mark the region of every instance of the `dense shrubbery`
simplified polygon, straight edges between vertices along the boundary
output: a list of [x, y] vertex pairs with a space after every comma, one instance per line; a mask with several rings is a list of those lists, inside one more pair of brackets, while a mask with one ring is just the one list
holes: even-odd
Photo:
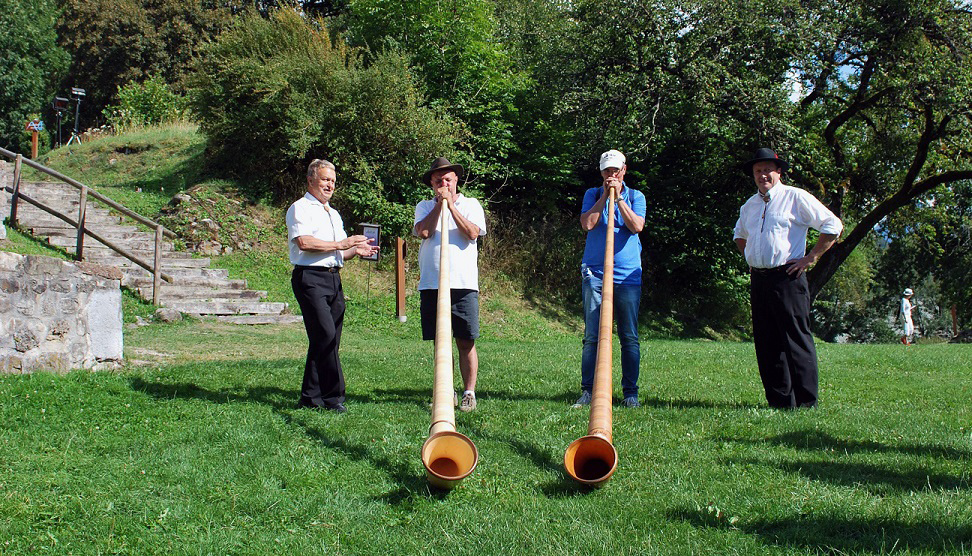
[[154, 76], [143, 82], [131, 82], [118, 89], [118, 104], [107, 107], [104, 111], [104, 115], [111, 127], [117, 132], [150, 125], [155, 125], [176, 122], [185, 116], [188, 103], [186, 98], [175, 93], [160, 76]]
[[386, 226], [389, 233], [403, 235], [410, 229], [413, 206], [428, 193], [418, 174], [437, 155], [451, 155], [462, 134], [461, 128], [442, 113], [426, 107], [416, 81], [403, 57], [393, 50], [376, 56], [367, 67], [362, 61], [362, 52], [331, 41], [323, 21], [308, 21], [290, 10], [278, 10], [268, 19], [248, 15], [209, 48], [195, 84], [194, 107], [211, 142], [213, 161], [224, 169], [249, 181], [255, 194], [269, 194], [280, 202], [297, 195], [304, 187], [304, 168], [312, 158], [327, 158], [337, 165], [339, 185], [335, 200], [346, 213], [347, 222], [370, 221]]

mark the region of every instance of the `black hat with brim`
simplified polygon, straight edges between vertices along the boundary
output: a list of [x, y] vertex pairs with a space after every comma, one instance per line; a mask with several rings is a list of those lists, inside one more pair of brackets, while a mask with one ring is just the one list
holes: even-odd
[[454, 171], [461, 180], [463, 173], [463, 166], [456, 164], [452, 164], [446, 157], [438, 157], [433, 162], [429, 170], [422, 177], [423, 182], [431, 186], [431, 177], [433, 173], [441, 170]]
[[788, 170], [789, 165], [785, 160], [780, 158], [772, 149], [766, 148], [759, 148], [752, 159], [744, 163], [742, 167], [748, 175], [752, 175], [752, 168], [756, 163], [766, 161], [774, 161], [781, 169], [784, 172]]

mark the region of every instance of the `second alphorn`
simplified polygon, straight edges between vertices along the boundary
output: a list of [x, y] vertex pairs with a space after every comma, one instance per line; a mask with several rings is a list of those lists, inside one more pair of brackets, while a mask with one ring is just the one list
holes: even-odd
[[615, 472], [618, 462], [617, 452], [612, 442], [612, 337], [614, 284], [613, 279], [614, 256], [615, 190], [611, 188], [607, 204], [607, 232], [606, 236], [595, 374], [590, 411], [588, 434], [570, 444], [565, 453], [564, 459], [565, 471], [574, 479], [589, 486], [598, 486], [607, 481]]
[[443, 197], [441, 201], [440, 229], [440, 255], [436, 326], [434, 345], [434, 374], [433, 401], [430, 434], [420, 451], [429, 484], [442, 489], [452, 489], [464, 478], [472, 473], [478, 461], [478, 451], [475, 445], [468, 437], [456, 432], [454, 402], [453, 377], [451, 292], [449, 274], [449, 231], [448, 227], [449, 201]]

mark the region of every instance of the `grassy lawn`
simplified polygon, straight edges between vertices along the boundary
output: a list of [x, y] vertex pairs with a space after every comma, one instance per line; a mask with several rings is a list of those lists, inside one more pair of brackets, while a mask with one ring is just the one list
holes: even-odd
[[295, 409], [306, 342], [301, 327], [231, 327], [203, 321], [145, 327], [125, 332], [128, 359], [148, 362], [116, 372], [0, 376], [0, 553], [121, 554], [374, 554], [733, 554], [972, 553], [972, 508], [969, 386], [972, 346], [820, 345], [822, 404], [817, 411], [782, 413], [765, 409], [750, 344], [651, 340], [644, 342], [642, 410], [614, 410], [614, 442], [621, 457], [618, 472], [601, 490], [581, 490], [563, 473], [562, 456], [568, 443], [587, 432], [587, 411], [568, 408], [577, 391], [580, 339], [574, 332], [545, 332], [540, 320], [522, 316], [515, 334], [483, 330], [478, 411], [457, 416], [458, 430], [474, 440], [482, 456], [476, 471], [450, 494], [429, 491], [418, 454], [429, 425], [432, 344], [419, 342], [416, 316], [400, 325], [385, 309], [351, 301], [342, 352], [349, 387], [349, 413], [337, 416]]

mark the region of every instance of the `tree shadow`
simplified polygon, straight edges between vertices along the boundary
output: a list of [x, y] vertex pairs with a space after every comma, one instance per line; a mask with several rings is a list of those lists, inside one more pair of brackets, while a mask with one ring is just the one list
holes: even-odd
[[[373, 394], [363, 399], [376, 403], [404, 403], [415, 404], [427, 409], [432, 397], [431, 384], [429, 388], [393, 388], [389, 389], [377, 388], [373, 390]], [[478, 400], [531, 401], [572, 403], [577, 392], [566, 391], [562, 393], [549, 395], [529, 394], [517, 394], [506, 391], [500, 391], [484, 389], [480, 389], [475, 392]]]
[[[190, 382], [170, 383], [147, 381], [140, 377], [133, 377], [128, 380], [132, 390], [143, 393], [160, 400], [185, 399], [197, 399], [217, 404], [236, 403], [258, 403], [266, 405], [288, 425], [299, 427], [306, 436], [323, 446], [340, 452], [353, 460], [365, 463], [386, 473], [400, 488], [375, 498], [394, 506], [409, 505], [417, 498], [445, 498], [449, 492], [431, 488], [422, 473], [416, 473], [414, 467], [377, 454], [366, 445], [351, 442], [327, 434], [319, 427], [307, 420], [318, 412], [295, 407], [299, 392], [295, 389], [243, 386], [212, 390]], [[362, 396], [353, 396], [348, 399], [364, 403], [374, 403], [374, 399]]]
[[881, 465], [853, 462], [812, 461], [770, 462], [757, 459], [742, 460], [734, 459], [731, 463], [740, 464], [774, 465], [789, 473], [798, 474], [810, 479], [847, 487], [860, 487], [877, 494], [920, 492], [926, 490], [948, 490], [969, 488], [970, 480], [930, 471], [916, 465], [907, 470], [899, 465]]
[[680, 410], [691, 409], [715, 409], [746, 410], [761, 407], [756, 405], [739, 402], [719, 402], [704, 400], [688, 400], [673, 398], [668, 398], [664, 399], [655, 397], [649, 397], [640, 399], [641, 405], [655, 409], [676, 409]]
[[909, 521], [882, 518], [868, 519], [843, 519], [838, 517], [816, 516], [799, 516], [777, 519], [748, 519], [744, 517], [732, 523], [730, 518], [710, 512], [706, 508], [696, 509], [681, 508], [668, 511], [669, 517], [687, 522], [698, 528], [714, 528], [740, 531], [760, 538], [767, 543], [793, 548], [807, 549], [828, 553], [856, 553], [869, 552], [890, 553], [898, 550], [928, 552], [945, 552], [968, 549], [972, 543], [972, 525], [945, 523], [928, 519]]
[[812, 451], [829, 450], [848, 453], [899, 453], [920, 456], [931, 456], [945, 458], [965, 460], [972, 459], [972, 452], [943, 446], [910, 444], [898, 446], [873, 441], [846, 439], [836, 437], [823, 431], [813, 430], [803, 430], [788, 432], [764, 439], [757, 440], [725, 437], [719, 440], [741, 443], [760, 444], [773, 444], [779, 446]]

